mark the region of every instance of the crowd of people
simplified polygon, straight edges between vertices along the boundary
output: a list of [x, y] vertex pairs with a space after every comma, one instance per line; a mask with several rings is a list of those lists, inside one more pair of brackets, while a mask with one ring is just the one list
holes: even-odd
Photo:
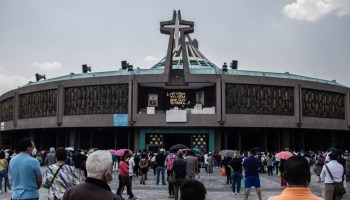
[[[242, 199], [247, 199], [251, 188], [254, 186], [258, 199], [261, 199], [261, 184], [259, 174], [266, 173], [270, 176], [280, 176], [281, 187], [286, 187], [279, 196], [269, 197], [269, 200], [288, 199], [323, 199], [312, 193], [309, 187], [311, 174], [310, 167], [319, 178], [319, 182], [323, 182], [325, 186], [323, 196], [325, 200], [342, 199], [342, 194], [337, 193], [337, 184], [345, 182], [346, 173], [350, 171], [350, 157], [347, 151], [341, 152], [332, 148], [325, 152], [293, 152], [293, 156], [287, 159], [281, 159], [273, 153], [257, 152], [253, 149], [246, 152], [237, 151], [231, 156], [221, 157], [219, 153], [212, 152], [202, 153], [190, 150], [174, 150], [167, 152], [161, 148], [158, 153], [143, 151], [132, 152], [127, 150], [119, 157], [109, 151], [93, 149], [87, 152], [68, 150], [62, 147], [57, 148], [51, 147], [49, 151], [37, 152], [34, 142], [28, 138], [20, 140], [19, 153], [10, 154], [0, 150], [0, 189], [2, 189], [2, 179], [5, 180], [4, 189], [11, 193], [12, 199], [39, 199], [39, 187], [45, 187], [48, 191], [48, 199], [100, 199], [101, 195], [106, 199], [123, 199], [122, 195], [125, 188], [129, 199], [137, 199], [132, 190], [133, 178], [139, 179], [140, 185], [147, 184], [149, 172], [153, 169], [157, 184], [167, 185], [170, 198], [178, 199], [204, 200], [207, 193], [206, 189], [201, 182], [200, 171], [203, 167], [206, 175], [211, 177], [214, 167], [222, 168], [225, 172], [226, 183], [231, 184], [233, 195], [243, 195]], [[108, 184], [113, 180], [112, 173], [118, 172], [118, 189], [114, 194]], [[40, 166], [48, 166], [42, 178]]]

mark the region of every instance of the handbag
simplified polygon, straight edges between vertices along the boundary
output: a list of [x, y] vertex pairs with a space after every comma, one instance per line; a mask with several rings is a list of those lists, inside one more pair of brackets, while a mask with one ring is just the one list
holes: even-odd
[[220, 170], [222, 176], [226, 176], [226, 172], [225, 167], [222, 167]]
[[41, 186], [47, 189], [49, 189], [52, 185], [52, 184], [58, 173], [63, 166], [65, 164], [61, 165], [57, 171], [56, 172], [53, 178], [50, 182], [46, 179], [44, 184]]
[[168, 182], [170, 183], [174, 183], [175, 181], [172, 175], [169, 175], [168, 178]]
[[327, 165], [326, 164], [326, 168], [334, 183], [334, 191], [337, 196], [344, 196], [342, 195], [346, 194], [346, 190], [342, 182], [335, 182], [333, 177]]

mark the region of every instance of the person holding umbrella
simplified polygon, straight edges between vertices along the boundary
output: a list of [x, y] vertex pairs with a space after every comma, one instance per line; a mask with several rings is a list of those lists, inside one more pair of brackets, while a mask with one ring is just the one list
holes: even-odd
[[293, 156], [293, 154], [291, 152], [287, 151], [281, 151], [280, 153], [276, 154], [276, 157], [280, 158], [279, 167], [278, 165], [279, 169], [279, 170], [281, 174], [281, 186], [287, 186], [287, 183], [285, 177], [285, 168], [284, 170], [285, 163], [287, 159]]

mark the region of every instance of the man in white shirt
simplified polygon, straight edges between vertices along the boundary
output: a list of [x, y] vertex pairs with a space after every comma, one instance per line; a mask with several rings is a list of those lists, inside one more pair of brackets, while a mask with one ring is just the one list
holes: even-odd
[[132, 185], [132, 179], [134, 175], [135, 177], [134, 168], [135, 164], [134, 160], [134, 156], [132, 155], [131, 155], [128, 161], [129, 167], [129, 172], [130, 182]]
[[[324, 196], [325, 200], [335, 200], [342, 199], [342, 196], [336, 195], [334, 191], [335, 186], [334, 182], [342, 182], [343, 180], [342, 178], [344, 173], [344, 169], [342, 165], [341, 164], [337, 162], [338, 153], [336, 149], [332, 149], [328, 156], [330, 160], [328, 163], [323, 166], [322, 170], [320, 175], [321, 181], [325, 183], [324, 194]], [[330, 172], [330, 173], [328, 172], [327, 168], [327, 166]], [[330, 175], [331, 172], [332, 176]]]
[[[204, 160], [205, 170], [207, 174], [208, 172], [208, 164], [207, 157], [208, 159], [208, 154], [207, 152], [204, 156]], [[208, 153], [211, 154], [211, 152]]]

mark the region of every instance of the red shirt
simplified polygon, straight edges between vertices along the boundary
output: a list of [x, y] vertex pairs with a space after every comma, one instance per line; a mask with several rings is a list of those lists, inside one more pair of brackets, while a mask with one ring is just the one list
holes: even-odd
[[129, 168], [128, 163], [124, 162], [126, 161], [121, 161], [119, 164], [119, 174], [123, 176], [128, 176], [129, 174], [129, 170], [128, 172]]

